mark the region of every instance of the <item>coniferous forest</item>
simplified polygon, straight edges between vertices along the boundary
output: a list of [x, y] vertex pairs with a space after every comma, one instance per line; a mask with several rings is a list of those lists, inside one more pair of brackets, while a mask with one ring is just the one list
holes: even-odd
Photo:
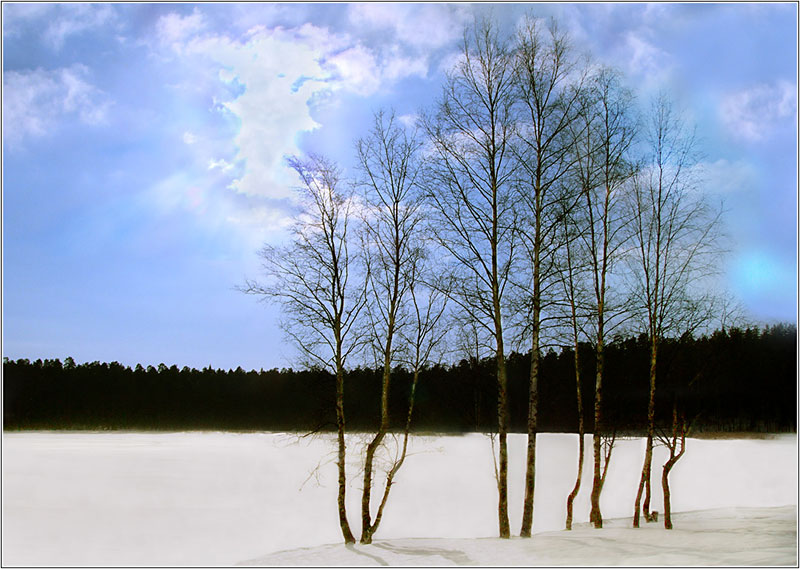
[[[165, 365], [127, 367], [115, 362], [75, 364], [70, 357], [65, 360], [3, 361], [4, 429], [269, 430], [292, 431], [336, 431], [334, 378], [328, 371], [279, 369], [257, 371], [179, 368]], [[791, 432], [796, 430], [796, 327], [784, 324], [764, 328], [731, 329], [696, 338], [687, 336], [664, 341], [658, 371], [661, 381], [656, 404], [656, 423], [667, 425], [676, 397], [690, 420], [691, 433]], [[417, 385], [413, 427], [418, 432], [493, 432], [496, 428], [497, 389], [492, 358], [425, 367]], [[607, 345], [605, 368], [606, 428], [625, 434], [640, 434], [646, 429], [650, 346], [646, 337], [617, 337]], [[542, 353], [539, 418], [542, 432], [576, 432], [577, 420], [572, 349]], [[373, 430], [379, 422], [380, 370], [357, 368], [347, 372], [345, 402], [349, 431]], [[525, 432], [530, 354], [511, 353], [508, 358], [511, 432]], [[412, 374], [397, 367], [390, 403], [393, 430], [403, 429]], [[594, 372], [593, 348], [582, 344], [585, 424], [589, 433], [593, 430], [591, 407]]]

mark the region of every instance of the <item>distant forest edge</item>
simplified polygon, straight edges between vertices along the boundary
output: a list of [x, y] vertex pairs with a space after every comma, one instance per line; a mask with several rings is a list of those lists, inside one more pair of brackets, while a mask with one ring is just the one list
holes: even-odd
[[[115, 362], [75, 364], [71, 358], [60, 360], [3, 360], [3, 429], [76, 429], [336, 431], [334, 377], [328, 372], [314, 369], [297, 371], [290, 369], [258, 371], [177, 368], [164, 365], [130, 368]], [[656, 416], [657, 423], [668, 423], [676, 397], [686, 411], [693, 432], [796, 432], [797, 392], [796, 327], [787, 323], [765, 328], [732, 329], [697, 338], [666, 339], [660, 348]], [[419, 432], [491, 432], [497, 429], [497, 394], [493, 358], [425, 368], [418, 383], [412, 430]], [[645, 337], [617, 337], [608, 345], [604, 384], [606, 421], [602, 429], [630, 435], [645, 432], [648, 395], [649, 343]], [[577, 432], [577, 406], [575, 398], [573, 351], [566, 349], [543, 354], [539, 391], [539, 432]], [[359, 367], [346, 372], [345, 412], [348, 431], [375, 429], [379, 421], [380, 370]], [[507, 358], [512, 432], [525, 432], [530, 354], [513, 353]], [[401, 430], [406, 416], [411, 373], [399, 367], [394, 372], [390, 403], [392, 429]], [[588, 433], [593, 431], [594, 349], [586, 343], [581, 349], [585, 420]]]

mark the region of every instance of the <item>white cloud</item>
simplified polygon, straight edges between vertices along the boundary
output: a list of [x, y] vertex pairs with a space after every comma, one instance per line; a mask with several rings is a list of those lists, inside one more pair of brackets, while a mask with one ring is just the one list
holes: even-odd
[[183, 135], [182, 139], [185, 144], [190, 145], [197, 143], [198, 140], [196, 134], [195, 136], [192, 132], [186, 131]]
[[243, 164], [242, 174], [230, 186], [241, 194], [282, 199], [293, 195], [291, 189], [297, 182], [296, 174], [285, 166], [285, 156], [299, 154], [298, 137], [320, 127], [311, 114], [315, 105], [330, 99], [334, 92], [347, 92], [362, 96], [369, 96], [405, 77], [427, 73], [427, 63], [424, 56], [408, 56], [396, 48], [374, 51], [347, 34], [335, 33], [308, 23], [292, 29], [253, 27], [240, 38], [204, 33], [205, 23], [201, 14], [196, 11], [188, 17], [170, 14], [159, 20], [156, 27], [159, 44], [184, 61], [200, 70], [209, 68], [196, 62], [210, 60], [219, 67], [212, 72], [216, 80], [237, 85], [237, 94], [228, 100], [218, 101], [216, 106], [237, 116], [240, 126], [233, 142], [237, 150], [236, 161]]
[[463, 27], [469, 16], [468, 10], [463, 6], [443, 4], [403, 4], [366, 2], [348, 5], [348, 14], [351, 23], [360, 28], [366, 26], [381, 29], [391, 29], [399, 41], [411, 47], [422, 50], [439, 48], [460, 37]]
[[398, 120], [405, 128], [410, 129], [415, 127], [418, 122], [420, 118], [418, 114], [405, 114], [397, 117]]
[[245, 90], [232, 100], [221, 103], [222, 107], [239, 118], [241, 126], [233, 142], [238, 149], [237, 159], [245, 163], [244, 174], [232, 183], [235, 190], [246, 195], [279, 198], [290, 196], [295, 179], [284, 165], [284, 155], [299, 153], [296, 140], [299, 133], [311, 131], [319, 126], [310, 116], [309, 101], [315, 91], [323, 88], [330, 75], [322, 68], [317, 52], [302, 43], [297, 43], [292, 33], [278, 30], [257, 30], [243, 43], [216, 36], [193, 40], [185, 47], [188, 53], [210, 58], [227, 71], [220, 78], [238, 82]]
[[3, 106], [4, 137], [12, 142], [17, 142], [30, 136], [35, 137], [46, 135], [56, 129], [63, 118], [75, 117], [84, 124], [97, 125], [105, 122], [111, 102], [106, 94], [88, 82], [88, 69], [80, 65], [74, 65], [70, 67], [52, 70], [10, 71], [4, 73], [3, 86], [4, 93]]
[[158, 39], [162, 44], [170, 46], [179, 51], [183, 43], [195, 34], [205, 28], [206, 24], [205, 20], [201, 13], [195, 8], [191, 15], [185, 16], [175, 13], [171, 13], [161, 17], [156, 24], [156, 34]]
[[220, 159], [216, 160], [209, 160], [208, 170], [218, 169], [223, 172], [227, 172], [233, 170], [234, 166], [224, 159]]
[[741, 90], [727, 95], [723, 99], [720, 106], [720, 116], [724, 124], [734, 137], [753, 142], [760, 141], [768, 137], [779, 126], [787, 124], [794, 124], [796, 120], [797, 104], [796, 86], [787, 81], [779, 81], [771, 84], [761, 84], [745, 90]]

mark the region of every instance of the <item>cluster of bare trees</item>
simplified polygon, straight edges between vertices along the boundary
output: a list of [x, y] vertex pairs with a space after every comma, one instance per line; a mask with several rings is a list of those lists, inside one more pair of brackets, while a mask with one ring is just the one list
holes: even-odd
[[[578, 343], [590, 342], [596, 352], [591, 523], [602, 528], [600, 498], [616, 435], [603, 416], [603, 354], [607, 335], [624, 325], [647, 333], [651, 343], [650, 394], [646, 451], [635, 506], [634, 525], [638, 527], [640, 507], [649, 521], [653, 446], [662, 440], [671, 453], [663, 472], [665, 527], [670, 527], [668, 473], [685, 449], [686, 422], [676, 406], [669, 433], [659, 437], [655, 415], [656, 366], [660, 339], [692, 331], [710, 320], [710, 299], [705, 287], [717, 246], [718, 213], [709, 208], [698, 185], [694, 136], [666, 96], [659, 97], [647, 113], [638, 113], [635, 98], [618, 72], [597, 64], [577, 51], [557, 25], [530, 17], [507, 38], [491, 20], [478, 21], [466, 31], [460, 60], [449, 72], [437, 103], [412, 128], [400, 123], [393, 114], [377, 112], [371, 131], [356, 143], [357, 173], [351, 181], [331, 162], [317, 156], [288, 162], [300, 176], [302, 209], [288, 246], [262, 249], [266, 282], [248, 282], [245, 290], [283, 303], [286, 329], [311, 364], [328, 369], [336, 379], [337, 453], [339, 519], [345, 542], [354, 542], [346, 511], [346, 453], [343, 372], [350, 357], [370, 358], [382, 370], [380, 423], [364, 450], [360, 542], [369, 544], [381, 520], [394, 479], [406, 457], [418, 371], [441, 353], [449, 329], [470, 330], [476, 355], [491, 355], [496, 363], [498, 524], [500, 537], [510, 537], [508, 494], [508, 400], [505, 356], [509, 342], [529, 346], [531, 356], [525, 489], [520, 536], [531, 536], [536, 469], [539, 354], [546, 345], [575, 347], [576, 398], [580, 420], [577, 480], [567, 499], [567, 529], [571, 529], [574, 500], [581, 486], [585, 445]], [[389, 399], [393, 367], [403, 364], [414, 373], [405, 426], [398, 440], [400, 449], [385, 471], [383, 491], [375, 505], [376, 457], [390, 432]]]

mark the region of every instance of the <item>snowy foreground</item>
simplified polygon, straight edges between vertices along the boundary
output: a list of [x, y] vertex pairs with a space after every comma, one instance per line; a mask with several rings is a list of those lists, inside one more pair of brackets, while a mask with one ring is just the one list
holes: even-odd
[[[575, 530], [564, 532], [565, 500], [574, 482], [577, 445], [576, 435], [539, 435], [534, 539], [497, 540], [497, 499], [489, 439], [483, 435], [414, 437], [410, 456], [401, 470], [373, 546], [344, 547], [338, 528], [333, 438], [303, 439], [284, 434], [177, 433], [3, 433], [3, 486], [2, 565], [71, 565], [417, 565], [797, 565], [797, 438], [793, 435], [760, 440], [687, 440], [687, 452], [671, 473], [675, 530], [666, 531], [660, 523], [634, 530], [629, 526], [645, 442], [641, 439], [621, 440], [615, 449], [601, 503], [606, 523], [602, 531], [588, 527], [591, 455], [588, 443], [583, 485], [575, 504]], [[518, 531], [521, 515], [526, 437], [513, 434], [510, 440], [509, 499], [512, 531]], [[353, 457], [348, 496], [350, 523], [358, 534], [360, 486], [356, 452]], [[660, 484], [654, 486], [654, 509], [662, 510]], [[655, 479], [659, 480], [663, 454], [655, 453]], [[359, 449], [359, 439], [349, 438], [349, 450]]]
[[626, 565], [636, 566], [669, 565], [683, 566], [710, 565], [797, 565], [797, 508], [792, 506], [780, 508], [735, 508], [676, 514], [673, 520], [677, 528], [667, 532], [651, 523], [637, 530], [631, 529], [631, 519], [606, 520], [603, 530], [595, 530], [585, 523], [574, 527], [571, 532], [561, 531], [536, 534], [533, 539], [502, 540], [497, 538], [447, 539], [411, 539], [377, 540], [370, 546], [355, 545], [346, 547], [338, 544], [298, 549], [276, 553], [245, 562], [240, 565], [325, 565], [348, 566], [371, 565], [481, 565], [504, 566], [535, 565], [549, 566]]

